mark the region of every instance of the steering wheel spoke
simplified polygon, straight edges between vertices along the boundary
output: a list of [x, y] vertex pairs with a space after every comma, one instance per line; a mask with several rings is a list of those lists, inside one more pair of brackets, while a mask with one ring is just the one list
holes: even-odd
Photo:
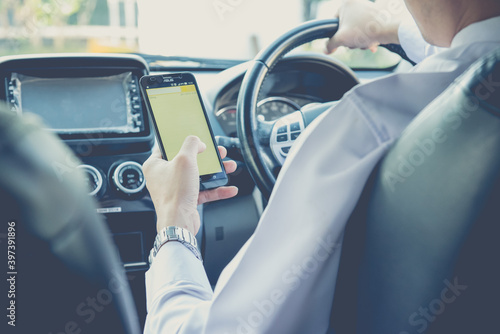
[[277, 121], [267, 121], [257, 118], [256, 124], [257, 126], [255, 132], [257, 137], [260, 144], [261, 145], [265, 147], [270, 145], [270, 141], [271, 135], [274, 125]]
[[286, 157], [287, 157], [292, 146], [305, 128], [304, 120], [300, 111], [298, 111], [278, 119], [275, 123], [272, 130], [270, 140], [270, 148], [275, 159], [279, 162], [280, 166], [284, 164]]

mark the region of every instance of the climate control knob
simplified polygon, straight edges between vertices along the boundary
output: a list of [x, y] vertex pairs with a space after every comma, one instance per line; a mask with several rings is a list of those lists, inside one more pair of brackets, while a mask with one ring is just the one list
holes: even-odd
[[124, 193], [129, 195], [136, 194], [140, 192], [144, 189], [145, 185], [145, 180], [144, 175], [142, 171], [142, 167], [139, 163], [131, 161], [127, 161], [120, 164], [115, 170], [113, 174], [113, 180], [118, 190]]
[[100, 171], [96, 168], [90, 165], [86, 165], [84, 164], [77, 167], [81, 169], [82, 169], [86, 175], [87, 177], [86, 182], [87, 180], [87, 186], [89, 193], [89, 195], [94, 196], [98, 196], [98, 195], [101, 191], [103, 188], [103, 178]]

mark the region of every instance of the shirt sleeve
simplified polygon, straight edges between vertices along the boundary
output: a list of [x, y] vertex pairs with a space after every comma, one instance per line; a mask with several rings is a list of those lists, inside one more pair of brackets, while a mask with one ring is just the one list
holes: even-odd
[[145, 324], [144, 333], [202, 333], [209, 313], [213, 292], [202, 264], [188, 248], [178, 242], [169, 242], [162, 246], [146, 275], [146, 294], [148, 315]]
[[399, 26], [398, 35], [400, 43], [409, 58], [416, 63], [420, 63], [422, 61], [426, 58], [436, 53], [440, 52], [444, 48], [437, 47], [430, 44], [426, 42], [421, 33], [416, 23], [413, 19], [404, 20]]

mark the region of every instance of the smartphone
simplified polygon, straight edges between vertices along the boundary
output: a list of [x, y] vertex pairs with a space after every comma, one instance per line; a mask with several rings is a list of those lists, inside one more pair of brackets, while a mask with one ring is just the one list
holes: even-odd
[[228, 181], [204, 105], [202, 101], [194, 75], [190, 73], [176, 73], [163, 75], [151, 75], [142, 77], [140, 81], [140, 87], [153, 123], [158, 144], [164, 159], [171, 160], [177, 155], [186, 137], [190, 135], [198, 136], [207, 146], [206, 150], [197, 156], [200, 179], [200, 190], [206, 190], [226, 185]]

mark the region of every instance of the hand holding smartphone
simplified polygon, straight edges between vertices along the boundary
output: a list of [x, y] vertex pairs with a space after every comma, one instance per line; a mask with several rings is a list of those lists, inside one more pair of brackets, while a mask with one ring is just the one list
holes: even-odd
[[199, 92], [194, 76], [190, 73], [175, 73], [177, 74], [143, 76], [140, 81], [140, 87], [153, 123], [158, 144], [164, 159], [171, 160], [177, 155], [185, 139], [190, 135], [194, 135], [200, 138], [207, 146], [206, 150], [198, 155], [198, 164], [200, 179], [200, 190], [206, 190], [226, 185], [228, 181], [209, 121], [208, 117]]

